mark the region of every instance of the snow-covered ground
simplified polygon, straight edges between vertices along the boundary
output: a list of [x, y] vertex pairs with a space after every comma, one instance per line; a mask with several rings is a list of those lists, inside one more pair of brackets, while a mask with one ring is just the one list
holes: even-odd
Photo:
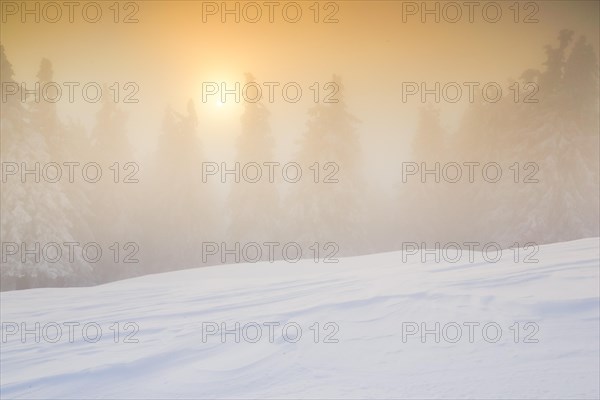
[[[335, 265], [304, 260], [295, 264], [281, 262], [210, 267], [142, 277], [91, 288], [45, 289], [1, 293], [2, 342], [0, 364], [2, 398], [464, 398], [599, 398], [600, 355], [599, 350], [599, 238], [541, 246], [534, 263], [514, 262], [514, 253], [506, 250], [501, 261], [489, 264], [479, 255], [470, 263], [466, 254], [460, 262], [421, 263], [415, 255], [404, 262], [400, 252], [344, 259]], [[222, 323], [229, 333], [214, 332]]]

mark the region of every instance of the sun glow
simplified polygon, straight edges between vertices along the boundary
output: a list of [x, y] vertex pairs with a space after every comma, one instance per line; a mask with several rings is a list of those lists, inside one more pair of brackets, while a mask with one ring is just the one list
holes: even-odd
[[198, 101], [196, 103], [199, 110], [207, 119], [213, 119], [221, 121], [226, 119], [237, 120], [243, 112], [242, 90], [244, 79], [243, 75], [239, 75], [230, 72], [216, 75], [208, 74], [199, 78], [197, 84]]

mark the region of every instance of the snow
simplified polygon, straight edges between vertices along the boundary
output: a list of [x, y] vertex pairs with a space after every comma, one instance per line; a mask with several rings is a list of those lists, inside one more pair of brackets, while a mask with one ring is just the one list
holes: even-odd
[[[488, 263], [478, 254], [472, 263], [465, 254], [459, 262], [421, 262], [414, 256], [404, 263], [400, 252], [341, 259], [336, 265], [305, 260], [294, 264], [284, 262], [228, 265], [151, 275], [95, 287], [60, 289], [36, 289], [1, 293], [2, 344], [0, 398], [373, 398], [599, 398], [600, 355], [599, 350], [599, 238], [541, 246], [535, 264], [513, 261], [513, 252], [505, 251], [499, 263]], [[449, 329], [437, 344], [433, 333], [426, 336], [424, 344], [419, 334], [402, 338], [408, 327], [423, 324], [429, 329], [454, 322], [462, 327], [462, 338], [452, 344], [453, 330]], [[263, 336], [255, 343], [229, 335], [207, 334], [209, 327], [222, 325], [234, 331], [236, 321], [242, 327], [253, 321], [261, 327]], [[83, 339], [82, 326], [93, 321], [102, 329], [102, 338], [94, 344]], [[11, 334], [15, 326], [34, 330], [37, 321], [44, 336], [37, 344], [34, 335]], [[481, 326], [494, 322], [503, 330], [500, 339], [493, 344], [494, 328], [484, 338]], [[302, 335], [296, 343], [293, 328], [284, 336], [280, 327], [296, 323], [302, 328]], [[471, 344], [465, 323], [477, 322]], [[77, 322], [72, 341], [64, 323]], [[52, 322], [62, 327], [62, 335], [52, 344], [55, 333]], [[268, 322], [280, 323], [269, 338]], [[116, 344], [113, 323], [119, 323], [120, 334]], [[514, 323], [519, 322], [519, 338], [515, 344]], [[246, 328], [247, 339], [254, 338], [254, 328]], [[138, 343], [127, 343], [126, 336], [131, 333]], [[319, 339], [315, 342], [315, 322], [319, 323]], [[95, 329], [89, 329], [86, 340], [95, 337]]]

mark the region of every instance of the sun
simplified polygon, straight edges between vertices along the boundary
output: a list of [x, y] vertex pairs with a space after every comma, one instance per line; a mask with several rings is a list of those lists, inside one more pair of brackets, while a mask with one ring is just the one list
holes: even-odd
[[[198, 86], [198, 102], [201, 106], [208, 119], [222, 120], [227, 119], [235, 119], [242, 114], [244, 109], [243, 104], [240, 104], [239, 95], [235, 96], [232, 88], [237, 88], [236, 81], [223, 79], [212, 78], [199, 80]], [[223, 90], [228, 90], [224, 94]]]

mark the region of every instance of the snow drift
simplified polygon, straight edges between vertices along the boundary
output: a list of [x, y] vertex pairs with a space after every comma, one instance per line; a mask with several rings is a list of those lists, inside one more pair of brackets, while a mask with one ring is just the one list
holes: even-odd
[[498, 263], [487, 262], [478, 254], [472, 262], [465, 257], [458, 262], [422, 263], [414, 257], [405, 262], [399, 252], [343, 259], [335, 265], [304, 260], [295, 264], [280, 262], [209, 267], [147, 276], [89, 288], [39, 289], [1, 293], [2, 344], [0, 361], [2, 398], [446, 398], [599, 398], [599, 239], [593, 238], [539, 247], [535, 263], [515, 262], [513, 252], [505, 252]]

